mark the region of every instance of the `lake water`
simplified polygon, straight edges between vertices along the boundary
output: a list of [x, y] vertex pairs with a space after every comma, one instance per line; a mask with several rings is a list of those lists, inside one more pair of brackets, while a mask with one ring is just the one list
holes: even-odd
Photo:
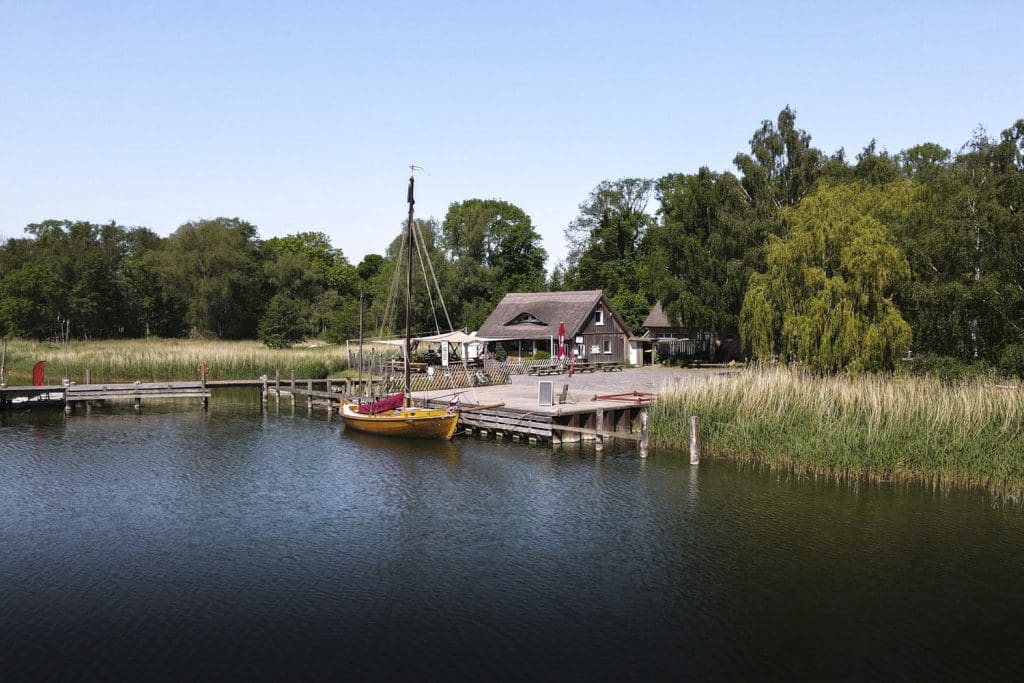
[[67, 418], [58, 413], [0, 414], [0, 679], [220, 679], [385, 680], [980, 679], [1017, 677], [1024, 662], [1024, 512], [994, 508], [982, 495], [934, 493], [914, 487], [841, 485], [791, 478], [709, 459], [692, 469], [685, 454], [654, 452], [645, 462], [633, 451], [558, 450], [470, 438], [447, 443], [402, 442], [352, 434], [319, 413], [262, 413], [252, 394], [215, 394], [209, 413], [188, 405], [113, 409]]

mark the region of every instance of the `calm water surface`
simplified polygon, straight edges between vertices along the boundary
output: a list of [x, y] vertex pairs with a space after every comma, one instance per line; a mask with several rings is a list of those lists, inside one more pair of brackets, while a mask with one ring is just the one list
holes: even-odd
[[320, 414], [262, 414], [251, 395], [217, 394], [206, 416], [193, 405], [101, 412], [66, 419], [57, 413], [0, 414], [0, 679], [642, 680], [717, 679], [763, 680], [976, 679], [1017, 676], [1024, 665], [1024, 514], [967, 494], [942, 495], [907, 487], [852, 487], [782, 477], [709, 460], [692, 470], [684, 456], [563, 450], [467, 439], [445, 444], [383, 440], [349, 433]]

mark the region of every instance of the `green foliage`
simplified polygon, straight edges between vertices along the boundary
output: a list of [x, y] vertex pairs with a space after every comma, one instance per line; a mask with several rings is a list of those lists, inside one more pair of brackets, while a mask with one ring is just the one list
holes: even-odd
[[[345, 300], [330, 313], [327, 318], [326, 339], [333, 343], [342, 343], [347, 340], [359, 338], [359, 303], [357, 298], [350, 298]], [[364, 325], [368, 324], [364, 313]]]
[[257, 325], [263, 311], [266, 282], [260, 264], [255, 226], [236, 218], [218, 218], [187, 223], [177, 229], [168, 239], [154, 261], [154, 268], [171, 290], [181, 297], [185, 307], [185, 323], [196, 332], [231, 339], [255, 338]]
[[534, 353], [532, 356], [532, 360], [547, 360], [551, 358], [550, 352], [538, 349]]
[[912, 375], [931, 377], [935, 378], [946, 383], [957, 383], [974, 379], [991, 377], [992, 369], [988, 362], [982, 361], [971, 362], [955, 357], [926, 353], [915, 356], [909, 364], [909, 369]]
[[633, 291], [621, 291], [610, 299], [615, 308], [623, 317], [633, 334], [640, 334], [643, 328], [643, 323], [650, 311], [653, 303], [640, 293]]
[[614, 181], [605, 181], [599, 184], [579, 208], [580, 212], [565, 231], [569, 254], [562, 284], [568, 290], [602, 289], [612, 298], [621, 291], [640, 292], [642, 265], [646, 234], [655, 220], [645, 211], [655, 184], [651, 179], [627, 178]]
[[999, 363], [999, 369], [1003, 372], [1008, 375], [1024, 378], [1024, 343], [1010, 343], [1004, 347], [1001, 353]]
[[691, 329], [721, 333], [734, 332], [738, 326], [738, 316], [747, 282], [759, 258], [763, 235], [750, 229], [759, 224], [751, 220], [752, 212], [739, 180], [730, 173], [717, 174], [703, 167], [696, 175], [668, 175], [658, 182], [658, 194], [661, 205], [661, 224], [652, 228], [650, 234], [650, 249], [646, 267], [648, 291], [657, 292], [669, 320]]
[[450, 205], [442, 226], [443, 244], [450, 260], [452, 276], [446, 287], [445, 297], [454, 317], [470, 330], [478, 327], [507, 292], [538, 291], [544, 288], [546, 251], [540, 246], [541, 239], [528, 215], [519, 207], [501, 200], [470, 199]]
[[911, 330], [891, 301], [894, 289], [911, 277], [907, 261], [894, 242], [887, 224], [904, 217], [914, 197], [914, 188], [904, 181], [881, 188], [851, 184], [822, 187], [784, 214], [790, 229], [784, 237], [773, 239], [767, 248], [766, 271], [752, 275], [741, 315], [741, 333], [758, 358], [794, 360], [823, 372], [891, 369], [911, 341]]
[[495, 348], [494, 357], [496, 361], [500, 362], [504, 362], [507, 358], [507, 351], [504, 346], [499, 343]]
[[282, 292], [272, 298], [264, 315], [259, 324], [258, 339], [271, 348], [286, 348], [303, 339], [305, 335], [305, 327], [302, 317], [302, 305]]

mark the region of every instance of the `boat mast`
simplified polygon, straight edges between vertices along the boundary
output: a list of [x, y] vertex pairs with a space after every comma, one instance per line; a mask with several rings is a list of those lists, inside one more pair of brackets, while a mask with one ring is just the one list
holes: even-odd
[[408, 257], [407, 262], [406, 285], [405, 335], [404, 346], [405, 353], [404, 378], [405, 406], [411, 406], [410, 383], [411, 339], [410, 328], [412, 300], [413, 236], [414, 192], [414, 177], [411, 172], [409, 180], [408, 195], [407, 199], [409, 208], [406, 231]]

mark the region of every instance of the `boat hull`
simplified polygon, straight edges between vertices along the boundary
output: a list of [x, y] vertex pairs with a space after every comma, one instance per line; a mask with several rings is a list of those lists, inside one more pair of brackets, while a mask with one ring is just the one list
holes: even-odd
[[450, 440], [457, 428], [458, 414], [439, 409], [407, 407], [372, 415], [359, 414], [357, 408], [351, 404], [343, 404], [341, 411], [343, 420], [347, 428], [368, 433], [393, 437]]

